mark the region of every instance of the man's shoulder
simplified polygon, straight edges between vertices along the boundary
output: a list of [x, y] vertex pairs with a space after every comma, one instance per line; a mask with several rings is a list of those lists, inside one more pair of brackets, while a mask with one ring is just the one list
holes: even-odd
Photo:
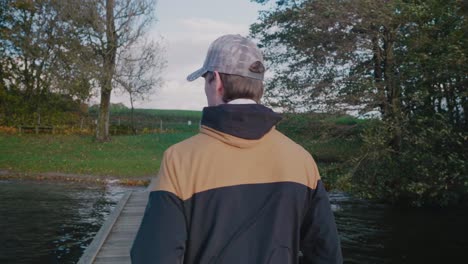
[[301, 156], [305, 157], [307, 159], [311, 159], [312, 157], [311, 155], [304, 147], [297, 143], [293, 140], [276, 129], [272, 131], [272, 141], [279, 146], [278, 147], [278, 148], [288, 155]]
[[[218, 152], [225, 149], [227, 146], [217, 139], [203, 133], [199, 133], [195, 135], [171, 146], [166, 151], [170, 156], [185, 157], [202, 155], [208, 153]], [[265, 137], [265, 142], [276, 155], [283, 156], [294, 157], [297, 161], [314, 162], [311, 154], [300, 145], [276, 129], [272, 129]]]
[[286, 171], [290, 172], [290, 176], [293, 177], [295, 182], [301, 182], [315, 190], [320, 176], [316, 162], [310, 153], [303, 147], [285, 135], [278, 131], [274, 131], [272, 140], [276, 142], [277, 146], [274, 151], [276, 152], [277, 162], [276, 166], [278, 171], [282, 170], [285, 167], [290, 168]]
[[199, 133], [187, 139], [186, 139], [171, 146], [165, 151], [169, 153], [180, 154], [185, 154], [190, 153], [204, 149], [209, 146], [216, 142], [215, 141], [215, 140], [201, 133]]

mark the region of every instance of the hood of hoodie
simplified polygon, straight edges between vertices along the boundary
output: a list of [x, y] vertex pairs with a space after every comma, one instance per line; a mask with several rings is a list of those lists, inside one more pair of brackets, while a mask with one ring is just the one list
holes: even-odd
[[270, 108], [257, 104], [224, 104], [216, 106], [204, 108], [201, 123], [202, 127], [203, 127], [201, 132], [215, 137], [224, 142], [241, 147], [241, 145], [249, 145], [254, 144], [267, 134], [281, 119], [280, 115], [274, 112]]

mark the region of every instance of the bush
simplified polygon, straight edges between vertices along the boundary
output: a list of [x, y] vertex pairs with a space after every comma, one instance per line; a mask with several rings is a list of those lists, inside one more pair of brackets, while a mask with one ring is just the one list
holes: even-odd
[[0, 126], [0, 134], [10, 134], [8, 135], [16, 134], [18, 133], [18, 129], [14, 127]]
[[355, 159], [356, 169], [353, 174], [353, 188], [361, 195], [367, 198], [375, 198], [396, 203], [409, 204], [415, 206], [441, 206], [462, 205], [467, 201], [468, 193], [468, 164], [466, 132], [462, 132], [453, 126], [441, 115], [431, 116], [432, 117], [422, 116], [413, 117], [402, 125], [402, 143], [400, 151], [395, 151], [389, 145], [394, 127], [382, 121], [368, 128], [363, 135], [363, 153], [359, 158]]

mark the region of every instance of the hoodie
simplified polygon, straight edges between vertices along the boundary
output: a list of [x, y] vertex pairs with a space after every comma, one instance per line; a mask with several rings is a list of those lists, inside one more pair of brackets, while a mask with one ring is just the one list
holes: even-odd
[[224, 104], [217, 106], [204, 108], [200, 131], [197, 135], [170, 147], [164, 154], [159, 173], [150, 191], [148, 204], [140, 227], [131, 250], [132, 263], [193, 264], [249, 264], [342, 263], [340, 244], [332, 211], [315, 162], [308, 152], [275, 129], [281, 117], [265, 106], [254, 104]]

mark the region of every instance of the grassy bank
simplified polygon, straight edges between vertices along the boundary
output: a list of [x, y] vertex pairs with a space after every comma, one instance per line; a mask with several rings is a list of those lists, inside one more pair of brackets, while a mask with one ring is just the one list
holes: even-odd
[[179, 133], [175, 134], [157, 134], [133, 136], [116, 136], [109, 142], [101, 144], [95, 142], [92, 136], [30, 135], [25, 136], [7, 135], [0, 135], [0, 168], [16, 172], [36, 173], [47, 172], [55, 172], [79, 174], [88, 174], [100, 176], [135, 177], [153, 175], [158, 171], [161, 158], [165, 149], [169, 146], [193, 135], [192, 133]]
[[[33, 173], [57, 172], [61, 173], [132, 178], [145, 177], [153, 175], [158, 171], [163, 152], [171, 145], [181, 141], [197, 133], [197, 125], [193, 124], [190, 128], [175, 129], [172, 133], [158, 134], [142, 134], [134, 136], [113, 136], [111, 142], [103, 143], [96, 143], [92, 136], [66, 135], [0, 135], [0, 169], [16, 172]], [[341, 179], [347, 173], [345, 162], [358, 153], [361, 145], [359, 134], [365, 122], [348, 116], [334, 116], [323, 114], [286, 114], [281, 122], [277, 125], [278, 129], [306, 148], [312, 155], [318, 163], [322, 176], [326, 181], [329, 188], [345, 188], [347, 183]], [[188, 116], [199, 117], [200, 112], [175, 112], [165, 111], [166, 121], [171, 122]], [[156, 110], [148, 110], [140, 109], [135, 113], [138, 120], [151, 120], [149, 117], [145, 119], [146, 115], [162, 114]], [[170, 115], [175, 115], [171, 120]]]

